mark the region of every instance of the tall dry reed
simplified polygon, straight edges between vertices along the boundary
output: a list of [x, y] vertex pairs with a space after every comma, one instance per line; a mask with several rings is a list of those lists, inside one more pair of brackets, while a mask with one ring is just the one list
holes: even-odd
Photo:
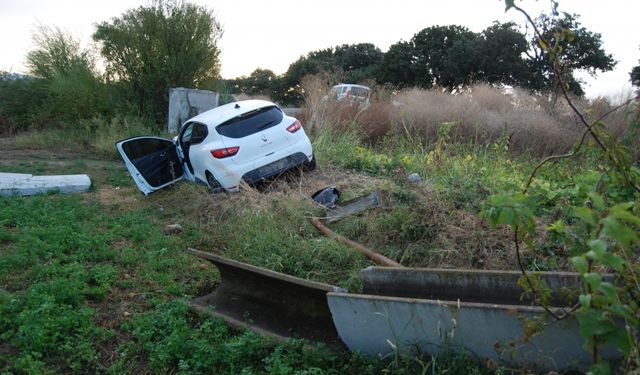
[[[530, 152], [536, 155], [547, 155], [569, 151], [584, 131], [584, 127], [565, 100], [558, 100], [550, 93], [535, 94], [519, 88], [499, 88], [486, 84], [476, 84], [456, 94], [452, 94], [442, 89], [425, 90], [414, 88], [396, 92], [388, 89], [373, 87], [369, 106], [351, 106], [326, 99], [326, 95], [336, 80], [327, 74], [306, 77], [302, 82], [305, 104], [301, 115], [310, 130], [329, 126], [340, 130], [355, 126], [367, 141], [376, 143], [387, 136], [400, 136], [424, 145], [436, 143], [440, 127], [444, 124], [450, 127], [449, 136], [451, 141], [487, 145], [507, 137], [510, 150], [517, 152]], [[637, 106], [630, 105], [610, 113], [605, 122], [616, 135], [628, 137], [631, 149], [640, 150], [640, 137], [636, 134], [629, 134], [629, 123], [634, 113], [638, 116]], [[587, 120], [592, 121], [613, 108], [609, 100], [600, 98], [595, 100], [574, 99], [576, 105], [588, 114]]]

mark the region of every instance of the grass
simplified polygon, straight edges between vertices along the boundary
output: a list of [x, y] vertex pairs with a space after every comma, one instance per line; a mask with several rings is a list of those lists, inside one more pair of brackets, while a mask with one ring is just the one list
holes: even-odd
[[71, 152], [107, 158], [117, 158], [118, 155], [114, 147], [115, 142], [122, 139], [138, 135], [146, 135], [154, 133], [152, 124], [147, 120], [134, 116], [116, 116], [110, 119], [99, 117], [81, 120], [68, 124], [63, 124], [53, 128], [47, 128], [37, 131], [19, 133], [12, 140], [13, 147], [22, 149], [45, 150], [67, 150]]
[[[235, 332], [220, 321], [192, 314], [185, 303], [189, 298], [210, 291], [217, 279], [216, 271], [183, 252], [185, 247], [195, 247], [305, 278], [333, 283], [356, 291], [360, 288], [357, 276], [360, 269], [370, 264], [365, 258], [349, 249], [318, 234], [306, 219], [321, 212], [308, 201], [308, 192], [299, 190], [302, 184], [315, 188], [329, 179], [342, 177], [318, 171], [319, 177], [303, 181], [293, 175], [289, 181], [277, 181], [263, 192], [250, 190], [234, 195], [211, 195], [201, 186], [184, 183], [145, 198], [136, 191], [121, 162], [90, 157], [74, 158], [71, 151], [43, 156], [44, 151], [13, 150], [22, 160], [0, 159], [0, 170], [13, 172], [58, 173], [89, 173], [93, 182], [92, 192], [80, 195], [49, 194], [30, 197], [0, 197], [0, 304], [0, 371], [8, 373], [109, 373], [114, 374], [159, 373], [290, 374], [395, 373], [438, 372], [444, 368], [460, 373], [482, 371], [465, 356], [421, 356], [421, 362], [404, 357], [375, 360], [321, 346], [308, 346], [298, 341], [276, 343], [249, 332]], [[389, 184], [374, 179], [350, 176], [353, 190], [346, 190], [346, 195], [356, 195], [372, 187], [368, 183]], [[183, 224], [184, 232], [177, 236], [166, 236], [161, 232], [164, 225], [176, 222]]]
[[214, 271], [202, 270], [198, 261], [182, 252], [193, 233], [187, 233], [186, 238], [164, 236], [149, 207], [110, 213], [89, 195], [62, 196], [54, 194], [25, 198], [0, 198], [1, 255], [0, 260], [0, 284], [9, 292], [2, 295], [0, 314], [3, 347], [0, 356], [0, 367], [5, 371], [40, 373], [74, 372], [133, 372], [142, 365], [156, 372], [176, 368], [182, 373], [204, 373], [215, 369], [217, 373], [238, 373], [245, 369], [264, 370], [278, 361], [278, 355], [291, 351], [301, 357], [298, 363], [291, 361], [284, 363], [291, 367], [327, 367], [334, 360], [356, 368], [371, 366], [365, 361], [325, 350], [314, 352], [292, 343], [281, 346], [250, 333], [239, 334], [231, 331], [220, 321], [197, 318], [188, 313], [184, 298], [195, 294], [215, 280]]
[[[312, 192], [331, 184], [342, 190], [344, 200], [379, 190], [384, 199], [384, 206], [330, 225], [333, 230], [377, 250], [407, 266], [516, 269], [510, 232], [500, 228], [491, 228], [480, 216], [487, 196], [521, 187], [536, 161], [529, 153], [515, 152], [508, 133], [485, 142], [459, 142], [455, 123], [440, 123], [429, 141], [411, 135], [401, 136], [391, 130], [369, 133], [347, 116], [338, 126], [317, 123], [312, 136], [319, 167], [316, 171], [277, 180], [260, 190], [245, 189], [242, 193], [211, 195], [204, 187], [184, 182], [145, 198], [139, 193], [112, 148], [115, 140], [148, 131], [143, 122], [134, 119], [88, 120], [71, 132], [66, 128], [26, 134], [0, 142], [7, 151], [0, 157], [0, 171], [41, 174], [62, 173], [89, 173], [94, 185], [88, 194], [69, 196], [54, 194], [25, 198], [0, 198], [0, 290], [0, 373], [205, 373], [252, 374], [429, 373], [481, 373], [485, 370], [465, 357], [446, 354], [414, 358], [369, 359], [323, 347], [310, 347], [296, 341], [275, 343], [250, 333], [231, 330], [220, 321], [191, 314], [185, 301], [210, 291], [217, 281], [217, 272], [182, 251], [190, 246], [295, 276], [345, 287], [355, 293], [361, 289], [358, 272], [372, 263], [352, 249], [320, 235], [308, 220], [324, 213], [308, 199]], [[586, 151], [579, 160], [561, 162], [551, 171], [544, 171], [532, 186], [543, 227], [566, 214], [562, 207], [568, 202], [584, 201], [587, 193], [598, 183], [598, 164]], [[563, 244], [544, 241], [525, 251], [525, 264], [532, 270], [567, 269]], [[182, 224], [184, 231], [177, 236], [164, 236], [162, 227], [174, 223]], [[406, 176], [417, 172], [424, 181], [419, 184], [408, 183]], [[487, 93], [485, 105], [500, 111], [500, 101], [491, 102]], [[360, 118], [374, 124], [378, 115]]]
[[[520, 190], [537, 161], [529, 154], [516, 154], [510, 150], [505, 139], [487, 146], [473, 145], [449, 142], [446, 134], [441, 134], [433, 146], [427, 147], [400, 139], [387, 139], [378, 146], [366, 146], [356, 128], [341, 132], [328, 128], [317, 133], [314, 144], [321, 164], [328, 162], [353, 171], [383, 177], [393, 182], [388, 199], [390, 209], [370, 215], [364, 221], [353, 217], [338, 224], [340, 232], [410, 266], [506, 269], [517, 269], [513, 255], [514, 249], [509, 232], [489, 227], [479, 216], [489, 195]], [[529, 190], [537, 199], [538, 226], [544, 228], [559, 218], [571, 214], [564, 209], [568, 204], [587, 201], [587, 192], [597, 186], [599, 175], [598, 164], [587, 150], [579, 159], [557, 162], [555, 168], [541, 171]], [[532, 270], [571, 269], [562, 255], [566, 253], [561, 243], [553, 249], [544, 244], [549, 234], [541, 229], [538, 242], [526, 255], [526, 265]], [[425, 180], [419, 185], [408, 183], [407, 175], [417, 173]]]

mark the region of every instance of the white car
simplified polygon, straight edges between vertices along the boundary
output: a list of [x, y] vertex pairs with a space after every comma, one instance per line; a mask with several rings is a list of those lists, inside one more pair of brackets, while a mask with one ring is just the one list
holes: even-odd
[[206, 184], [214, 191], [238, 191], [241, 179], [250, 184], [279, 175], [288, 170], [299, 167], [309, 170], [315, 169], [316, 163], [310, 141], [298, 120], [284, 114], [280, 108], [272, 102], [261, 100], [246, 100], [227, 104], [205, 112], [186, 121], [179, 133], [173, 140], [153, 136], [129, 138], [115, 143], [117, 148], [139, 189], [146, 195], [183, 179]]
[[346, 101], [351, 103], [355, 102], [356, 103], [367, 105], [369, 103], [370, 89], [366, 86], [354, 84], [340, 84], [333, 86], [328, 95], [328, 97], [339, 102]]

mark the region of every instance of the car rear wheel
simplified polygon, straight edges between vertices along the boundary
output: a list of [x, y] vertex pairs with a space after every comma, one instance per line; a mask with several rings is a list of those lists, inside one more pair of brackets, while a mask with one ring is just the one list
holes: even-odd
[[306, 171], [311, 171], [315, 170], [317, 165], [315, 155], [313, 155], [312, 160], [304, 163], [303, 166], [303, 170]]
[[219, 193], [224, 192], [224, 188], [221, 185], [215, 178], [210, 171], [206, 171], [205, 176], [206, 174], [207, 183], [209, 187], [210, 190], [214, 193]]

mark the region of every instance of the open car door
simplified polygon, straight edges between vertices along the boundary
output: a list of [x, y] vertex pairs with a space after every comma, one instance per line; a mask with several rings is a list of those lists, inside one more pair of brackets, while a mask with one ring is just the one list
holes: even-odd
[[146, 195], [170, 185], [180, 180], [184, 177], [184, 172], [181, 161], [177, 153], [176, 144], [171, 140], [158, 137], [134, 137], [116, 142], [116, 147], [122, 157], [129, 172], [140, 190]]

